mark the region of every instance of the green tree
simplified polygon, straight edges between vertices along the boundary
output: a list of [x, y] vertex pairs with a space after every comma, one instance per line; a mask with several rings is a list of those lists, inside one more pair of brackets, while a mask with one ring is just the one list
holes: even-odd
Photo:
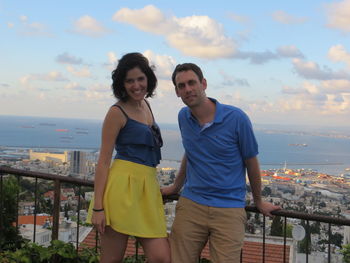
[[350, 263], [350, 244], [346, 244], [348, 245], [344, 245], [342, 249], [340, 251], [343, 255], [343, 262], [346, 263]]
[[3, 207], [1, 219], [0, 224], [0, 250], [10, 250], [18, 248], [23, 243], [23, 238], [19, 234], [18, 230], [14, 225], [13, 227], [13, 222], [16, 222], [17, 212], [17, 200], [16, 194], [20, 191], [17, 179], [13, 176], [8, 177], [4, 177], [3, 184], [0, 195], [3, 197]]
[[331, 232], [330, 240], [331, 244], [333, 244], [339, 247], [343, 247], [342, 246], [343, 235], [342, 235], [339, 233], [332, 234]]
[[325, 208], [326, 206], [326, 204], [323, 200], [320, 204], [319, 202], [319, 208]]
[[316, 221], [316, 222], [310, 225], [310, 233], [315, 234], [320, 234], [320, 230], [321, 226], [319, 221]]
[[283, 222], [281, 217], [279, 216], [275, 216], [273, 219], [271, 227], [270, 235], [273, 236], [282, 236], [284, 235], [283, 230]]
[[261, 224], [260, 215], [259, 213], [255, 213], [255, 217], [254, 215], [255, 219], [255, 223], [259, 225]]
[[264, 187], [263, 192], [262, 190], [262, 195], [265, 196], [270, 196], [272, 192], [270, 187], [266, 187], [268, 186]]
[[306, 225], [305, 220], [301, 220], [301, 224], [304, 228], [306, 233], [305, 234], [305, 238], [298, 243], [298, 252], [300, 253], [311, 254], [311, 237], [309, 231], [310, 233], [309, 227]]

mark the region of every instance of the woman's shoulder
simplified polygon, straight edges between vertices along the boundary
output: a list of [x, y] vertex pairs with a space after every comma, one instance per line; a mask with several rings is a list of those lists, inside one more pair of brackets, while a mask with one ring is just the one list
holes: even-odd
[[105, 120], [105, 122], [110, 122], [115, 124], [119, 124], [121, 127], [125, 126], [126, 123], [128, 118], [120, 107], [116, 106], [119, 104], [115, 104], [111, 106], [108, 111]]

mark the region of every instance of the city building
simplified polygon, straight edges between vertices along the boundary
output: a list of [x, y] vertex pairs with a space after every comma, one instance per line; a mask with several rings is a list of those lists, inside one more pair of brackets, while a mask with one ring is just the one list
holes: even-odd
[[85, 152], [81, 151], [74, 151], [70, 152], [70, 175], [74, 177], [78, 177], [85, 178], [87, 175], [87, 155]]
[[67, 151], [61, 152], [45, 152], [35, 151], [31, 149], [29, 151], [29, 159], [31, 160], [50, 161], [62, 162], [67, 162], [68, 160], [68, 153]]

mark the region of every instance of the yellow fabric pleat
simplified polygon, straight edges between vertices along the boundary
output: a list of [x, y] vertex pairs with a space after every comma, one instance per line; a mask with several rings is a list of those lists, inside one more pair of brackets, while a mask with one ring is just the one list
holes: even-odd
[[[166, 224], [160, 188], [156, 178], [156, 168], [151, 167], [123, 160], [117, 159], [113, 163], [110, 169], [104, 195], [103, 203], [106, 219], [106, 224], [110, 226], [116, 231], [122, 233], [139, 237], [152, 238], [167, 237]], [[93, 205], [93, 199], [90, 204], [87, 222], [91, 222], [92, 209]]]

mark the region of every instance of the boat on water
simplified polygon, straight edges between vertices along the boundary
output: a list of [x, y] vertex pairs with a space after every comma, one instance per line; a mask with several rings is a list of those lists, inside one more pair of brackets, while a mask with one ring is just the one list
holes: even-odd
[[67, 132], [70, 130], [66, 129], [57, 129], [54, 131], [59, 132]]
[[21, 128], [35, 128], [35, 126], [33, 125], [22, 125]]
[[40, 126], [56, 126], [56, 124], [54, 123], [39, 123]]
[[63, 136], [59, 138], [65, 140], [70, 140], [74, 138], [73, 136]]
[[339, 176], [345, 179], [350, 179], [350, 174], [344, 173]]
[[76, 134], [88, 134], [88, 131], [77, 131]]
[[296, 146], [299, 147], [297, 146], [301, 147], [305, 147], [309, 146], [305, 143], [298, 143], [294, 144], [288, 144], [288, 146]]

